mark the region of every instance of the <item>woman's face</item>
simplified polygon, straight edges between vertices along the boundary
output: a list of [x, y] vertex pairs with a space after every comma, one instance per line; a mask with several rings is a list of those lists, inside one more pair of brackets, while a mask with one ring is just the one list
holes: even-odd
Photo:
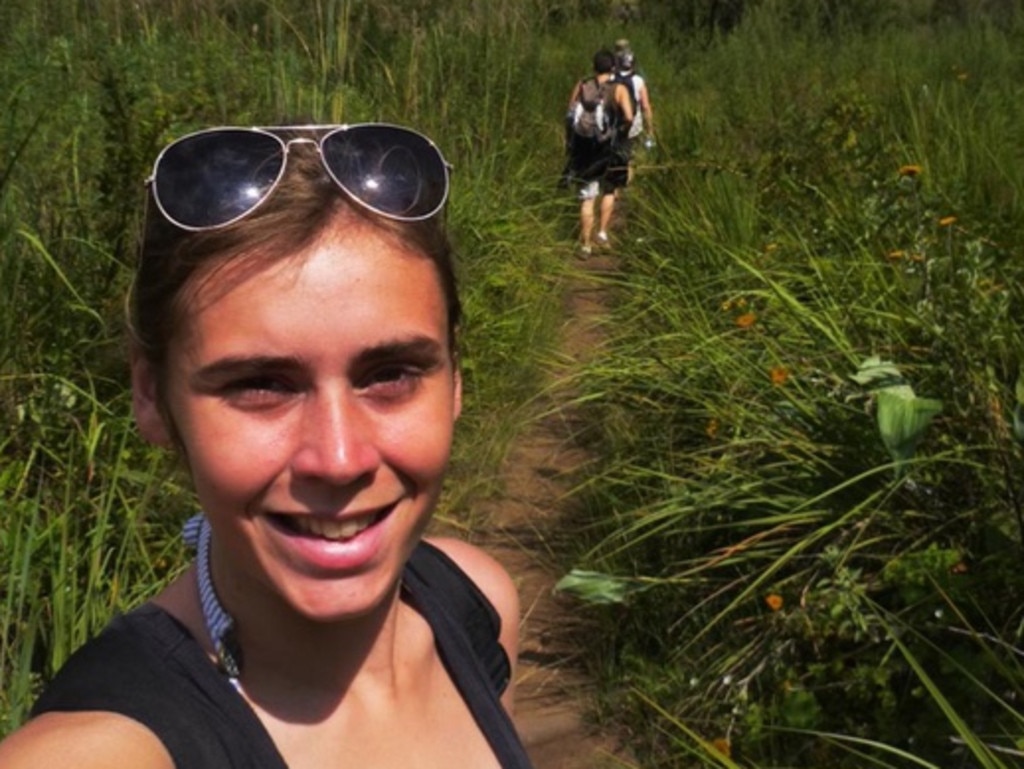
[[[449, 344], [445, 301], [433, 263], [367, 224], [347, 220], [307, 250], [217, 291], [200, 288], [187, 318], [169, 347], [165, 388], [166, 408], [187, 461], [200, 503], [214, 530], [214, 577], [228, 610], [266, 598], [316, 620], [362, 616], [391, 595], [406, 560], [421, 535], [439, 495], [461, 401], [460, 381]], [[171, 432], [160, 415], [154, 371], [146, 362], [133, 363], [136, 417], [145, 438], [169, 444]]]

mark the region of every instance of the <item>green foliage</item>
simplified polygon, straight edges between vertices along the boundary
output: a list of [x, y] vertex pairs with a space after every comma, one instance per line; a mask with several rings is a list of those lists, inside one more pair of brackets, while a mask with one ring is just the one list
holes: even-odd
[[[460, 346], [467, 397], [442, 516], [472, 526], [472, 500], [495, 491], [495, 471], [517, 429], [541, 411], [540, 373], [568, 378], [598, 455], [594, 473], [581, 482], [579, 519], [565, 522], [579, 547], [561, 585], [601, 627], [587, 639], [610, 692], [607, 711], [633, 731], [645, 766], [1002, 766], [1019, 761], [1022, 614], [1021, 354], [1019, 244], [1024, 241], [1019, 133], [1024, 105], [1018, 4], [961, 0], [630, 3], [641, 21], [615, 22], [605, 2], [194, 0], [146, 3], [9, 0], [0, 7], [3, 113], [0, 119], [0, 388], [0, 563], [0, 732], [19, 722], [41, 682], [109, 616], [149, 595], [184, 563], [176, 531], [194, 502], [167, 460], [139, 443], [130, 424], [120, 325], [149, 164], [164, 141], [195, 127], [219, 123], [388, 120], [415, 125], [435, 137], [456, 168], [449, 220], [459, 253], [467, 319]], [[606, 344], [587, 366], [552, 357], [576, 205], [553, 188], [561, 159], [561, 118], [571, 84], [589, 69], [592, 52], [625, 34], [632, 40], [656, 103], [659, 147], [642, 158], [626, 200], [629, 220], [619, 271], [604, 277], [617, 298]]]
[[640, 177], [631, 201], [641, 218], [605, 356], [578, 376], [581, 406], [602, 429], [601, 470], [581, 487], [580, 527], [588, 534], [573, 567], [601, 575], [589, 586], [643, 584], [626, 602], [590, 610], [604, 632], [604, 663], [633, 690], [613, 702], [638, 725], [658, 714], [658, 727], [646, 743], [659, 766], [693, 766], [688, 746], [718, 740], [745, 766], [1017, 765], [1022, 577], [1014, 565], [1022, 550], [1021, 451], [1013, 423], [1020, 358], [1018, 245], [1024, 235], [1020, 169], [1009, 123], [1021, 120], [1019, 30], [989, 24], [923, 25], [933, 10], [922, 6], [890, 28], [854, 23], [867, 4], [850, 4], [839, 27], [804, 27], [774, 3], [747, 8], [742, 25], [687, 63], [683, 115], [659, 116], [685, 136], [675, 155]]
[[875, 408], [880, 435], [896, 467], [897, 474], [902, 475], [906, 465], [913, 457], [917, 446], [930, 422], [941, 410], [941, 401], [916, 396], [913, 389], [903, 378], [896, 367], [874, 356], [861, 363], [857, 373], [852, 378], [871, 392], [876, 400]]

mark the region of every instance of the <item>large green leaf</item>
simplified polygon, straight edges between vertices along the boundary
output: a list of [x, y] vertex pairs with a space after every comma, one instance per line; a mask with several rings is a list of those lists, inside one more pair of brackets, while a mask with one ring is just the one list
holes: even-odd
[[903, 385], [905, 380], [895, 365], [888, 361], [884, 361], [878, 356], [872, 356], [862, 361], [859, 366], [856, 374], [851, 375], [851, 379], [869, 390], [876, 390], [889, 387]]
[[634, 580], [630, 580], [598, 572], [573, 569], [556, 584], [554, 590], [570, 594], [586, 602], [596, 604], [617, 604], [624, 603], [630, 594], [636, 591], [639, 587]]
[[913, 457], [918, 443], [934, 416], [941, 412], [942, 404], [940, 400], [916, 397], [910, 387], [888, 387], [877, 393], [877, 421], [883, 441], [893, 460], [900, 464], [904, 463]]

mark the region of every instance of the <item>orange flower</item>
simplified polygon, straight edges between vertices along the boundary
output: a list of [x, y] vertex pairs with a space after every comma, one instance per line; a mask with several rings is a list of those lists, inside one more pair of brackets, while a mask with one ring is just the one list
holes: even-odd
[[774, 612], [779, 611], [782, 607], [784, 603], [782, 596], [773, 593], [766, 596], [765, 598], [765, 602], [769, 609]]
[[729, 739], [724, 737], [713, 739], [711, 744], [715, 751], [726, 757], [731, 757], [731, 743]]
[[951, 225], [957, 221], [957, 217], [950, 215], [951, 216], [946, 216], [939, 219], [938, 223], [940, 227], [947, 227]]
[[906, 177], [915, 177], [922, 173], [922, 166], [915, 164], [907, 164], [899, 167], [899, 175]]
[[789, 377], [789, 371], [783, 366], [776, 366], [771, 369], [770, 374], [772, 384], [776, 386], [781, 386], [786, 383]]
[[736, 325], [740, 328], [746, 329], [752, 327], [756, 321], [756, 315], [752, 312], [747, 312], [738, 316], [735, 320]]

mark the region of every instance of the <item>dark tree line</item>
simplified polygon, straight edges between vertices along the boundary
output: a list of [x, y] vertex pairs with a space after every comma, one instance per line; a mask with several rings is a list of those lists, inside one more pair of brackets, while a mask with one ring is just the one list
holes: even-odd
[[614, 11], [619, 14], [627, 7], [631, 18], [640, 18], [655, 25], [665, 37], [667, 44], [679, 44], [697, 40], [706, 44], [733, 31], [755, 10], [768, 10], [789, 26], [805, 31], [833, 35], [849, 32], [866, 32], [896, 25], [936, 24], [949, 22], [962, 23], [984, 17], [1004, 28], [1017, 23], [1023, 16], [1024, 0], [933, 0], [929, 3], [908, 4], [902, 0], [637, 0], [629, 3], [614, 3]]

